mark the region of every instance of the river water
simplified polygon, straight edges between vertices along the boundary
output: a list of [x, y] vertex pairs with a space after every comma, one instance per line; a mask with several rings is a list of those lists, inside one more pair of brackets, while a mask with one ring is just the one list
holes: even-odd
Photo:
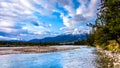
[[69, 50], [65, 51], [57, 52], [44, 53], [30, 54], [18, 54], [4, 55], [0, 55], [0, 68], [97, 68], [96, 65], [97, 65], [95, 60], [96, 60], [97, 55], [94, 53], [95, 49], [96, 48], [84, 46], [80, 46], [80, 49]]

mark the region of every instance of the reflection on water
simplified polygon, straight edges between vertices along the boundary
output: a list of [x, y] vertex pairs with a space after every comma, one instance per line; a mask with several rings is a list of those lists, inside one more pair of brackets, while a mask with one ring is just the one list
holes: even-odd
[[58, 52], [45, 53], [33, 54], [21, 54], [5, 55], [1, 55], [0, 58], [0, 68], [96, 68], [95, 60], [96, 56], [96, 55], [92, 53], [95, 49], [96, 48], [93, 48], [89, 47], [89, 48], [85, 46], [80, 46], [80, 49], [71, 50]]

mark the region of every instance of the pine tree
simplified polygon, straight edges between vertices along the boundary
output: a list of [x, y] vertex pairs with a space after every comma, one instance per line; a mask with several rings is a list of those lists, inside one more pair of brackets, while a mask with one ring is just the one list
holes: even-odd
[[99, 13], [97, 13], [98, 18], [96, 20], [96, 25], [95, 23], [96, 27], [95, 33], [94, 31], [96, 41], [98, 41], [98, 43], [105, 43], [106, 41], [106, 43], [110, 40], [116, 40], [116, 41], [120, 46], [120, 0], [101, 0], [101, 7], [97, 10], [99, 10]]

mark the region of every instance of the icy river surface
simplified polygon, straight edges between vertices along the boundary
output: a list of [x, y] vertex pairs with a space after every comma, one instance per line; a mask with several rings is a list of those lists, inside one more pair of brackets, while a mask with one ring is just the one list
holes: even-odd
[[32, 54], [14, 54], [4, 55], [0, 55], [0, 68], [96, 68], [96, 61], [95, 63], [96, 58], [96, 54], [94, 53], [95, 49], [94, 47], [80, 46], [80, 48], [79, 49], [69, 50], [57, 52], [42, 53]]

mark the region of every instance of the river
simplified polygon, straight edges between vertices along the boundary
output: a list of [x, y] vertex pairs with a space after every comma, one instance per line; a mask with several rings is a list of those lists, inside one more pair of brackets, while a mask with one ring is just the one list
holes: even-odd
[[94, 53], [95, 49], [94, 47], [80, 46], [80, 48], [78, 49], [64, 51], [58, 52], [41, 53], [33, 54], [14, 54], [4, 55], [0, 55], [0, 68], [97, 68], [96, 65], [97, 65], [95, 59], [96, 61], [97, 55]]

